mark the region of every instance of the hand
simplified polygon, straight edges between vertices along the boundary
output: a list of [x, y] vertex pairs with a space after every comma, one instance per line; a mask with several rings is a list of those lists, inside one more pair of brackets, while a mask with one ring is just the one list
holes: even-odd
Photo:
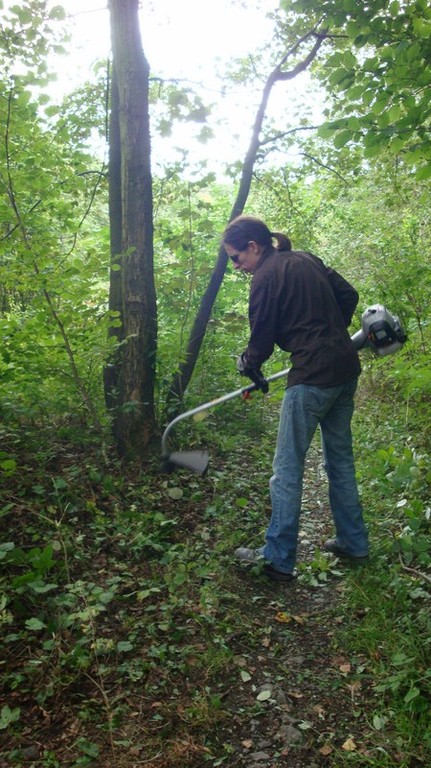
[[261, 370], [248, 367], [246, 359], [243, 352], [237, 359], [237, 369], [240, 375], [244, 375], [248, 377], [252, 380], [256, 387], [256, 389], [261, 389], [264, 393], [268, 393], [269, 387], [267, 380], [264, 377]]

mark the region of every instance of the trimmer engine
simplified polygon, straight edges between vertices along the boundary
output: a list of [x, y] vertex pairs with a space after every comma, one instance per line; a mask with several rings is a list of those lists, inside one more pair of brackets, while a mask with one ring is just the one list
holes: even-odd
[[361, 330], [356, 333], [351, 337], [356, 349], [369, 348], [378, 356], [386, 356], [394, 353], [400, 349], [407, 340], [407, 336], [398, 317], [391, 314], [382, 304], [376, 304], [367, 308], [362, 315], [361, 320]]

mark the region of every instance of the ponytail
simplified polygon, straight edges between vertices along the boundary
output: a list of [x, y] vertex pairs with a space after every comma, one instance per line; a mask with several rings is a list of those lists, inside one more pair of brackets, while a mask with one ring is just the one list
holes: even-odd
[[292, 245], [290, 240], [287, 236], [282, 233], [276, 232], [272, 232], [271, 237], [277, 241], [276, 249], [280, 251], [292, 251]]
[[276, 232], [271, 232], [267, 226], [262, 220], [252, 216], [240, 215], [231, 221], [225, 229], [222, 239], [222, 245], [228, 244], [241, 251], [246, 250], [250, 241], [254, 241], [259, 245], [264, 247], [267, 252], [272, 251], [274, 247], [273, 241], [277, 240], [276, 250], [281, 251], [291, 251], [292, 247], [290, 239], [286, 235]]

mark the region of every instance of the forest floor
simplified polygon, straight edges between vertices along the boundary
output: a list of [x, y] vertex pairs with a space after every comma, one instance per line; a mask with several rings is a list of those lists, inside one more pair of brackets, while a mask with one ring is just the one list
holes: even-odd
[[[4, 611], [3, 684], [0, 701], [0, 768], [78, 768], [86, 765], [101, 768], [198, 768], [224, 766], [231, 768], [337, 768], [347, 765], [424, 766], [420, 757], [407, 759], [381, 732], [381, 699], [374, 690], [371, 667], [378, 657], [378, 647], [353, 654], [345, 642], [348, 630], [361, 622], [362, 614], [352, 614], [348, 598], [349, 584], [360, 584], [363, 568], [351, 569], [321, 551], [324, 540], [333, 534], [318, 446], [311, 449], [306, 471], [297, 580], [287, 585], [270, 582], [256, 567], [237, 565], [232, 557], [235, 546], [260, 544], [269, 514], [268, 483], [271, 448], [263, 461], [255, 462], [251, 444], [242, 443], [229, 457], [217, 455], [204, 479], [181, 471], [166, 477], [156, 472], [145, 476], [105, 474], [86, 454], [55, 445], [44, 478], [33, 476], [13, 487], [4, 517], [14, 521], [9, 537], [19, 542], [25, 556], [11, 561], [14, 617]], [[50, 500], [44, 507], [39, 498], [50, 488]], [[255, 441], [255, 458], [263, 446]]]

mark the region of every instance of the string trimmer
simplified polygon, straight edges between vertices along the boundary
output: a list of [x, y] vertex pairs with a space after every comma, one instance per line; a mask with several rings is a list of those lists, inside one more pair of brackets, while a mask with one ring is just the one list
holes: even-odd
[[[222, 404], [239, 396], [246, 398], [253, 390], [261, 389], [264, 381], [266, 391], [268, 384], [287, 375], [289, 369], [285, 369], [266, 378], [226, 394], [196, 407], [179, 415], [168, 424], [163, 434], [161, 447], [163, 471], [172, 471], [178, 466], [203, 475], [208, 468], [208, 452], [203, 450], [174, 452], [168, 452], [168, 439], [173, 427], [183, 420]], [[405, 332], [398, 318], [390, 313], [383, 305], [376, 304], [366, 309], [361, 318], [361, 329], [350, 338], [357, 350], [369, 347], [377, 356], [385, 356], [393, 354], [401, 348], [407, 339]]]

